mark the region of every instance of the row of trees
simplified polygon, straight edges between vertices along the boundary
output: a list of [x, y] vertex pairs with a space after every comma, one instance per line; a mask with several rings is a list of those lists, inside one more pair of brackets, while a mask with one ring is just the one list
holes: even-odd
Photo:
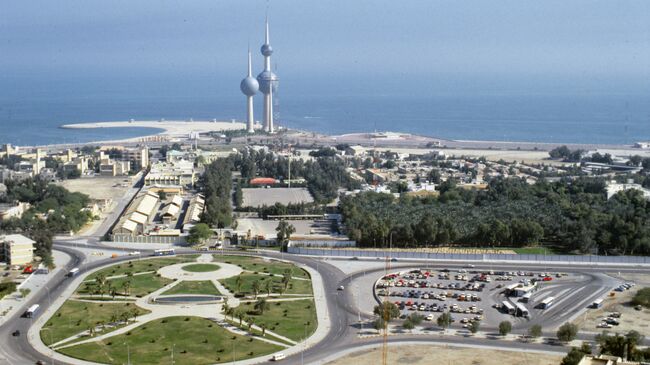
[[342, 198], [339, 205], [349, 237], [363, 246], [385, 246], [391, 241], [396, 247], [422, 247], [453, 244], [489, 247], [498, 246], [514, 247], [547, 244], [566, 252], [594, 253], [617, 255], [650, 255], [650, 204], [639, 191], [631, 190], [621, 192], [608, 200], [606, 196], [605, 180], [597, 178], [582, 178], [552, 182], [541, 181], [531, 186], [519, 178], [500, 178], [490, 181], [488, 188], [482, 191], [459, 189], [452, 183], [441, 183], [439, 197], [413, 197], [402, 194], [398, 200], [391, 195], [369, 192]]
[[[638, 346], [642, 344], [645, 337], [636, 331], [631, 331], [624, 335], [616, 333], [614, 335], [604, 332], [596, 337], [596, 341], [600, 349], [601, 354], [617, 356], [630, 361], [645, 362], [650, 361], [650, 348], [640, 349]], [[577, 365], [585, 355], [591, 355], [594, 349], [587, 343], [583, 343], [581, 347], [573, 347], [563, 359], [560, 365]]]
[[206, 203], [205, 210], [202, 215], [201, 221], [212, 227], [224, 228], [230, 226], [232, 222], [231, 191], [232, 187], [232, 161], [228, 158], [222, 158], [214, 161], [210, 164], [206, 166], [205, 172], [202, 178], [203, 191], [205, 195]]

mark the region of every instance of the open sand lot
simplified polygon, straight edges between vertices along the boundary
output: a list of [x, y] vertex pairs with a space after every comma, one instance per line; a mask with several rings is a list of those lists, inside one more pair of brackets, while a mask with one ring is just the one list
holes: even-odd
[[[470, 351], [466, 348], [416, 345], [390, 346], [388, 353], [388, 363], [395, 364], [423, 365], [436, 364], [465, 365], [517, 365], [521, 364], [532, 365], [555, 365], [559, 364], [563, 356], [543, 353], [531, 353], [472, 348]], [[381, 362], [381, 348], [374, 348], [347, 355], [329, 363], [326, 365], [346, 365], [350, 364], [361, 365], [375, 365]]]
[[[617, 273], [608, 273], [612, 276], [624, 280], [636, 283], [636, 286], [623, 292], [616, 292], [614, 297], [606, 297], [602, 307], [598, 309], [589, 309], [586, 314], [577, 318], [575, 322], [583, 330], [591, 332], [599, 332], [605, 330], [612, 332], [625, 333], [631, 330], [635, 330], [643, 334], [650, 334], [650, 310], [645, 308], [641, 311], [635, 310], [629, 303], [638, 290], [645, 287], [650, 287], [650, 275], [636, 274], [623, 274], [619, 276]], [[607, 329], [595, 328], [609, 312], [619, 312], [622, 314], [620, 320], [620, 325]]]
[[[254, 235], [263, 235], [266, 237], [276, 237], [276, 228], [280, 221], [276, 220], [264, 220], [260, 218], [238, 218], [238, 230], [246, 232], [250, 229], [251, 233]], [[296, 230], [292, 237], [299, 236], [308, 235], [312, 232], [316, 233], [316, 230], [320, 228], [315, 225], [313, 220], [286, 220], [289, 224], [293, 225]], [[328, 234], [329, 231], [322, 232], [319, 230], [318, 233], [323, 234]]]
[[242, 189], [243, 197], [242, 207], [256, 207], [265, 205], [270, 206], [279, 203], [286, 205], [292, 203], [292, 204], [301, 203], [310, 203], [314, 201], [307, 188], [246, 188]]
[[75, 179], [64, 180], [56, 183], [73, 192], [79, 192], [87, 195], [92, 199], [111, 199], [115, 201], [123, 196], [132, 185], [132, 177], [86, 177]]

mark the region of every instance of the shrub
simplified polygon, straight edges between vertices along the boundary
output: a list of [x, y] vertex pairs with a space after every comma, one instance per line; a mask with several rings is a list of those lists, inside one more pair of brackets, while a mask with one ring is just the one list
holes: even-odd
[[640, 305], [646, 307], [646, 308], [650, 308], [650, 287], [646, 287], [648, 288], [643, 288], [637, 291], [635, 295], [632, 300], [632, 304], [636, 306], [636, 305]]
[[563, 342], [569, 342], [575, 339], [578, 332], [578, 328], [577, 325], [570, 323], [566, 322], [568, 323], [563, 324], [558, 330], [556, 334], [558, 339], [559, 340]]

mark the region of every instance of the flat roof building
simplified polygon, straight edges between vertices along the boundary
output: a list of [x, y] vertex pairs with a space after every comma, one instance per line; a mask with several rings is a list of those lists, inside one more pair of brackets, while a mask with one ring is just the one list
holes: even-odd
[[32, 262], [34, 257], [33, 254], [35, 241], [32, 240], [20, 234], [10, 234], [12, 235], [0, 236], [0, 260], [0, 261], [4, 261], [9, 265], [24, 265]]

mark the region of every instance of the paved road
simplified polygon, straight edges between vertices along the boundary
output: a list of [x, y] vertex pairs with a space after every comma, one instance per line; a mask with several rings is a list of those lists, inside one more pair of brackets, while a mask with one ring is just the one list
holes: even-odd
[[[347, 275], [334, 266], [318, 258], [270, 252], [264, 252], [263, 255], [297, 262], [317, 270], [322, 275], [332, 328], [323, 340], [299, 354], [288, 357], [283, 363], [288, 364], [311, 364], [320, 363], [333, 354], [363, 345], [381, 343], [381, 338], [357, 339], [358, 312], [351, 291], [337, 291], [338, 285], [347, 285], [364, 272]], [[47, 356], [39, 353], [31, 347], [25, 336], [33, 320], [22, 318], [17, 315], [7, 320], [0, 330], [0, 337], [11, 346], [2, 346], [0, 353], [0, 364], [29, 364], [39, 360], [49, 362]], [[73, 247], [79, 243], [60, 241], [56, 241], [55, 248], [70, 255], [72, 259], [65, 270], [52, 278], [49, 293], [53, 298], [59, 295], [66, 288], [70, 281], [63, 276], [65, 272], [73, 267], [81, 267], [81, 273], [103, 266], [131, 259], [131, 256], [122, 256], [112, 259], [105, 259], [82, 265], [85, 258], [84, 254]], [[650, 268], [631, 268], [621, 269], [614, 267], [588, 267], [537, 265], [526, 264], [524, 268], [513, 264], [497, 265], [505, 270], [516, 270], [571, 271], [592, 274], [608, 271], [635, 272], [650, 273]], [[458, 336], [422, 335], [402, 335], [389, 338], [390, 343], [411, 342], [429, 342], [433, 341], [451, 344], [460, 342], [467, 344], [494, 345], [497, 340], [481, 338], [462, 338]], [[556, 345], [523, 343], [514, 341], [499, 341], [497, 345], [515, 349], [533, 348], [559, 352], [566, 350]], [[48, 291], [36, 292], [24, 305], [24, 309], [35, 303], [41, 304], [41, 314], [48, 304]], [[393, 264], [393, 270], [423, 266], [422, 262], [404, 262]], [[457, 262], [437, 262], [426, 265], [451, 268], [463, 266]], [[93, 242], [83, 246], [93, 249], [106, 249], [106, 247]], [[17, 329], [21, 331], [21, 336], [12, 338], [11, 333]], [[193, 253], [195, 251], [179, 249], [178, 254]], [[153, 252], [140, 250], [144, 257]], [[591, 335], [582, 335], [583, 339], [590, 339]], [[253, 254], [244, 252], [232, 252], [236, 254]], [[366, 275], [374, 270], [365, 270]], [[488, 265], [476, 266], [479, 269]], [[377, 273], [384, 269], [376, 269]], [[573, 303], [566, 303], [568, 307]]]

